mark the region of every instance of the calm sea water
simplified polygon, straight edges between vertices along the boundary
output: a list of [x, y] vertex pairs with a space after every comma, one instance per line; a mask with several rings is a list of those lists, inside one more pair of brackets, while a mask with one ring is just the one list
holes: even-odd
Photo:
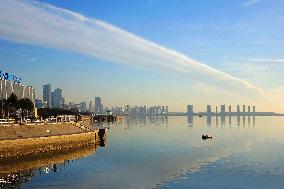
[[[21, 173], [21, 178], [16, 181], [15, 185], [24, 189], [39, 188], [67, 188], [72, 189], [87, 188], [133, 188], [137, 189], [148, 188], [244, 188], [284, 188], [284, 117], [249, 117], [239, 119], [235, 117], [217, 120], [213, 116], [211, 120], [204, 117], [196, 117], [192, 120], [185, 117], [150, 117], [146, 118], [128, 118], [119, 123], [109, 125], [105, 147], [85, 149], [77, 153], [56, 158], [62, 162], [46, 166]], [[201, 140], [201, 134], [208, 134], [213, 136], [213, 140]], [[61, 161], [68, 159], [69, 161]]]

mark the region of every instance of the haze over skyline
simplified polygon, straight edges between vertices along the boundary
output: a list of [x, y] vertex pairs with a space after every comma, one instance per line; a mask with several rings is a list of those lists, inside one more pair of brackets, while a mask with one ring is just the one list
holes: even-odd
[[24, 83], [34, 86], [37, 90], [37, 95], [41, 96], [43, 83], [51, 83], [53, 87], [61, 87], [69, 101], [84, 101], [94, 100], [94, 96], [102, 96], [105, 106], [126, 105], [145, 105], [168, 104], [171, 111], [185, 111], [185, 104], [195, 104], [197, 111], [204, 110], [204, 105], [239, 104], [256, 105], [258, 110], [284, 112], [284, 90], [283, 79], [284, 61], [283, 52], [284, 48], [283, 25], [284, 13], [284, 4], [277, 0], [270, 1], [260, 0], [239, 1], [229, 2], [224, 0], [212, 1], [158, 1], [153, 0], [129, 2], [125, 1], [54, 1], [35, 1], [3, 0], [0, 5], [0, 43], [1, 69], [8, 71], [22, 77]]

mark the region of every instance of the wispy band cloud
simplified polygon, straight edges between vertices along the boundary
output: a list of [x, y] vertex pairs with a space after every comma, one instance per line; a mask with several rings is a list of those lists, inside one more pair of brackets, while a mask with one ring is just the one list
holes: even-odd
[[215, 69], [205, 64], [195, 61], [184, 55], [173, 50], [158, 45], [111, 25], [98, 20], [87, 18], [79, 14], [43, 3], [33, 1], [21, 0], [2, 0], [0, 7], [0, 37], [9, 40], [17, 42], [66, 50], [84, 54], [106, 60], [136, 66], [141, 66], [151, 69], [155, 68], [161, 70], [182, 74], [187, 77], [223, 88], [233, 92], [237, 92], [247, 96], [247, 94], [263, 94], [260, 89], [241, 79]]
[[241, 4], [242, 7], [246, 7], [251, 6], [255, 4], [260, 2], [262, 0], [248, 0]]
[[278, 64], [284, 64], [284, 59], [262, 59], [246, 58], [236, 58], [228, 57], [224, 57], [225, 60], [229, 60], [242, 61], [246, 62], [259, 63], [269, 64], [273, 63]]

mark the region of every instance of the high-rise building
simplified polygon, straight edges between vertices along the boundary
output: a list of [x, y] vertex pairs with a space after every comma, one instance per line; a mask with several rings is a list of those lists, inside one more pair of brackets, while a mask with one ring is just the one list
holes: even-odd
[[51, 92], [51, 107], [54, 108], [55, 107], [54, 100], [54, 92]]
[[165, 111], [166, 114], [168, 114], [168, 106], [166, 106]]
[[243, 114], [244, 116], [246, 112], [245, 109], [245, 105], [243, 105]]
[[80, 108], [82, 112], [86, 112], [87, 110], [87, 103], [85, 102], [81, 102], [81, 105], [80, 103], [81, 108]]
[[99, 97], [95, 97], [95, 113], [98, 114], [102, 114], [103, 112], [103, 106], [101, 100], [101, 98]]
[[55, 108], [59, 108], [62, 103], [62, 89], [57, 88], [57, 89], [54, 90], [53, 95], [54, 106]]
[[221, 105], [221, 116], [225, 116], [225, 105]]
[[13, 92], [17, 97], [18, 99], [27, 98], [29, 98], [34, 104], [35, 96], [35, 88], [18, 83], [16, 81], [10, 80], [9, 81], [8, 73], [6, 73], [6, 76], [1, 75], [1, 69], [0, 72], [0, 99], [8, 99]]
[[255, 110], [256, 112], [255, 106], [253, 106], [253, 115], [255, 115]]
[[211, 116], [211, 105], [207, 105], [207, 116]]
[[44, 107], [43, 101], [39, 99], [35, 99], [35, 107], [39, 109], [41, 108], [45, 108]]
[[230, 104], [228, 108], [229, 115], [230, 117], [232, 113], [231, 106]]
[[194, 112], [193, 111], [193, 105], [188, 105], [187, 108], [187, 115], [189, 116], [193, 116]]
[[50, 107], [52, 106], [51, 101], [51, 84], [45, 84], [47, 85], [43, 85], [43, 101], [46, 101], [49, 108]]
[[62, 97], [61, 105], [62, 103], [62, 105], [66, 105], [67, 101], [66, 103], [66, 97]]
[[240, 105], [237, 105], [237, 116], [240, 116]]
[[94, 112], [93, 102], [91, 100], [89, 103], [88, 111], [90, 112]]
[[250, 106], [248, 106], [248, 114], [250, 117]]

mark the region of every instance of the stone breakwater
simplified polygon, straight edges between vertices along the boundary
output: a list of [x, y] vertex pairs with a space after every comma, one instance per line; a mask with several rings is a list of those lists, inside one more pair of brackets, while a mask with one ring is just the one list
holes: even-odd
[[31, 159], [48, 156], [51, 156], [57, 153], [60, 153], [82, 148], [90, 145], [94, 145], [98, 139], [98, 131], [85, 131], [71, 124], [59, 124], [57, 125], [28, 126], [18, 126], [0, 127], [0, 161], [2, 164], [6, 162], [11, 161], [26, 159]]

